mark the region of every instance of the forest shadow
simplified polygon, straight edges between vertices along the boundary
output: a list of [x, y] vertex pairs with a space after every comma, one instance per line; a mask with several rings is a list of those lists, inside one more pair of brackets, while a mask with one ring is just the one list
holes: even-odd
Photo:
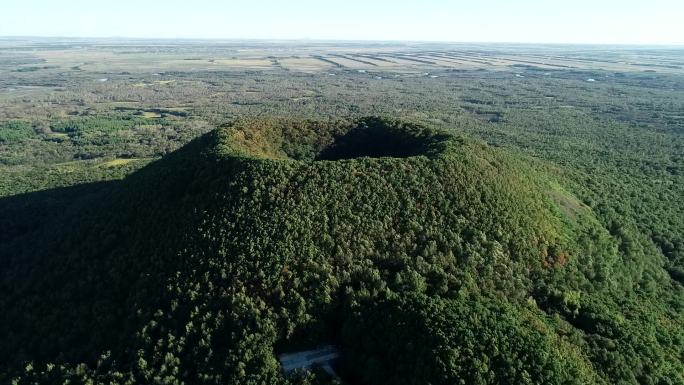
[[42, 232], [41, 230], [48, 230], [58, 236], [60, 232], [69, 230], [63, 225], [62, 218], [72, 217], [71, 213], [91, 207], [95, 202], [99, 202], [97, 197], [119, 185], [122, 181], [104, 181], [87, 183], [64, 187], [55, 188], [14, 195], [0, 198], [0, 259], [2, 256], [3, 246], [27, 238]]

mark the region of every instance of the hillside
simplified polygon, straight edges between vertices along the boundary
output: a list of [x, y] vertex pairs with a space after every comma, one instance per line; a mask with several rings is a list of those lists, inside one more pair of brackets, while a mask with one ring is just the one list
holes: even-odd
[[[577, 198], [545, 165], [452, 133], [405, 122], [378, 118], [351, 120], [242, 119], [211, 132], [119, 181], [77, 186], [4, 198], [0, 234], [0, 340], [0, 382], [14, 379], [19, 383], [87, 382], [184, 384], [263, 383], [453, 383], [459, 379], [468, 383], [683, 383], [682, 287], [670, 279], [660, 258], [643, 256], [636, 273], [629, 261], [635, 255], [606, 228], [593, 210]], [[318, 371], [298, 378], [282, 376], [275, 354], [329, 342], [341, 347], [340, 381]], [[396, 372], [397, 363], [425, 367], [425, 371]]]

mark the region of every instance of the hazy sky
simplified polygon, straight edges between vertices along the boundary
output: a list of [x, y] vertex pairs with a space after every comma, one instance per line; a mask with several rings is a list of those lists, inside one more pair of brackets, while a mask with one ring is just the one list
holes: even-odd
[[0, 5], [0, 36], [141, 37], [184, 38], [331, 39], [358, 40], [413, 40], [479, 42], [617, 43], [646, 44], [684, 44], [684, 0], [545, 0], [422, 0], [340, 0], [336, 1], [316, 0], [186, 0], [182, 1], [170, 0], [1, 0]]

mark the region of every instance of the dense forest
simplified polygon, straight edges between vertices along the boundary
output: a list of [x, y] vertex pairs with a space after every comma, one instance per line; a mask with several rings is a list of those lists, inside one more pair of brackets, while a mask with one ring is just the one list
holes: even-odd
[[[19, 384], [226, 384], [520, 384], [684, 384], [684, 135], [682, 77], [668, 74], [524, 68], [516, 72], [475, 70], [395, 78], [355, 72], [337, 74], [181, 72], [160, 75], [180, 81], [133, 88], [132, 83], [159, 78], [160, 74], [106, 74], [110, 81], [93, 84], [82, 74], [67, 78], [36, 71], [12, 72], [5, 83], [76, 82], [48, 95], [0, 96], [0, 329], [0, 382]], [[333, 343], [341, 352], [333, 376], [318, 368], [285, 376], [277, 359], [278, 354]]]
[[[363, 383], [376, 384], [395, 376], [394, 384], [461, 380], [471, 383], [500, 382], [512, 377], [521, 383], [579, 383], [609, 381], [617, 375], [636, 381], [681, 381], [681, 323], [641, 330], [657, 319], [682, 320], [668, 307], [646, 306], [639, 297], [632, 299], [634, 286], [653, 278], [646, 295], [668, 298], [673, 288], [655, 284], [669, 279], [660, 265], [633, 277], [618, 243], [591, 210], [549, 176], [529, 166], [523, 160], [477, 142], [441, 131], [385, 119], [368, 118], [356, 121], [311, 121], [241, 120], [209, 134], [105, 189], [93, 185], [87, 196], [56, 216], [56, 223], [43, 226], [13, 222], [23, 216], [11, 216], [7, 229], [27, 229], [4, 244], [3, 346], [2, 360], [25, 370], [21, 381], [45, 381], [67, 377], [104, 381], [216, 383], [298, 381], [281, 377], [273, 351], [329, 341], [342, 345], [350, 363], [340, 369]], [[393, 361], [403, 354], [424, 370], [393, 374]], [[633, 320], [623, 319], [616, 310], [633, 307]], [[433, 338], [438, 340], [409, 342], [411, 338]], [[412, 295], [409, 300], [395, 299], [395, 295]], [[453, 368], [439, 374], [446, 362]]]

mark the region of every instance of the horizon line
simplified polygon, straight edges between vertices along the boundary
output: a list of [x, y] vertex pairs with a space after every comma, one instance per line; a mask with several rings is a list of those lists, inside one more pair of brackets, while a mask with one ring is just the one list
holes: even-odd
[[241, 37], [151, 37], [129, 36], [61, 36], [39, 35], [0, 35], [0, 39], [6, 40], [15, 39], [60, 39], [64, 40], [71, 39], [94, 40], [128, 40], [167, 41], [171, 40], [180, 41], [228, 41], [239, 42], [243, 41], [256, 42], [313, 42], [328, 43], [332, 42], [345, 43], [360, 43], [429, 44], [481, 44], [524, 45], [547, 45], [570, 46], [576, 45], [591, 46], [614, 46], [637, 47], [679, 47], [684, 48], [684, 42], [680, 43], [651, 43], [599, 42], [595, 43], [591, 42], [547, 42], [539, 41], [535, 42], [523, 41], [468, 41], [446, 40], [419, 40], [391, 39], [351, 39], [329, 38], [309, 38], [305, 37], [297, 38], [271, 38], [257, 37], [253, 38]]

